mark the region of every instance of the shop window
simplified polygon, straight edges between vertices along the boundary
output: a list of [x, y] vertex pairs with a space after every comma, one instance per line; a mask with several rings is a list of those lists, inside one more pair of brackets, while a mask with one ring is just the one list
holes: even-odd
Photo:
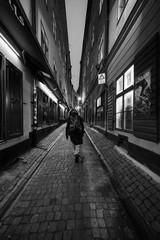
[[49, 42], [47, 37], [46, 32], [42, 23], [41, 21], [41, 46], [45, 55], [48, 60], [49, 56]]
[[116, 127], [117, 129], [133, 131], [133, 98], [134, 90], [133, 92], [134, 78], [134, 66], [132, 65], [116, 82]]
[[118, 20], [119, 20], [123, 12], [125, 7], [129, 0], [118, 0]]
[[22, 80], [22, 73], [14, 66], [8, 61], [6, 61], [6, 97], [8, 100], [6, 105], [6, 109], [7, 129], [8, 135], [7, 133], [7, 138], [13, 138], [19, 136], [23, 134], [23, 110], [22, 95], [23, 91]]
[[23, 94], [22, 73], [12, 64], [1, 55], [0, 56], [0, 141], [2, 141], [13, 138], [23, 135], [23, 103], [22, 105], [23, 98]]
[[52, 124], [56, 122], [57, 120], [56, 106], [57, 106], [55, 102], [50, 98], [38, 87], [37, 88], [37, 94], [38, 98], [37, 105], [38, 108], [37, 113], [38, 117], [37, 118], [38, 126], [42, 126], [46, 124]]

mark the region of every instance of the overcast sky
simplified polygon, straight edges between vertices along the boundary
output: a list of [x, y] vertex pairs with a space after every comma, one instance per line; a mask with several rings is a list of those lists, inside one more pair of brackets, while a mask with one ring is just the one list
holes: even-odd
[[69, 45], [71, 61], [72, 69], [72, 82], [75, 90], [77, 91], [78, 87], [79, 78], [80, 64], [82, 48], [85, 21], [87, 4], [88, 0], [65, 0], [66, 4], [67, 23], [68, 29]]

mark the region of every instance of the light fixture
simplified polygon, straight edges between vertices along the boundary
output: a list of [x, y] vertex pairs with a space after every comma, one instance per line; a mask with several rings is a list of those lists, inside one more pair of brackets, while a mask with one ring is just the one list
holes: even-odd
[[11, 49], [13, 53], [14, 52], [19, 58], [20, 56], [20, 55], [15, 49], [8, 41], [3, 35], [4, 34], [0, 33], [0, 37], [3, 41], [8, 48], [9, 46], [10, 51]]
[[62, 104], [59, 104], [59, 105], [64, 112], [65, 108]]
[[42, 90], [43, 91], [45, 92], [47, 96], [49, 96], [56, 104], [58, 101], [58, 99], [56, 97], [46, 85], [41, 82], [39, 82], [39, 86]]

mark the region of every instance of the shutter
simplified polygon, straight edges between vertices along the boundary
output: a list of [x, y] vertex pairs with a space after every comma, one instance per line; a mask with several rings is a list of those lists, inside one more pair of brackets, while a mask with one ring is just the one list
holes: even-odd
[[111, 83], [108, 88], [108, 130], [109, 130], [113, 131], [114, 129], [114, 83]]

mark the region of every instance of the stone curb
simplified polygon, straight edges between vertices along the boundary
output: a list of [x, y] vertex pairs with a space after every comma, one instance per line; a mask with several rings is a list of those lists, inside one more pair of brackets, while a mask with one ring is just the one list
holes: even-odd
[[[48, 153], [49, 153], [52, 148], [62, 135], [64, 133], [62, 133], [57, 137], [56, 137], [55, 141], [51, 143], [47, 149], [42, 149], [42, 151], [36, 160], [31, 166], [24, 174], [19, 180], [16, 185], [15, 185], [11, 191], [9, 191], [0, 203], [0, 217], [1, 219], [7, 210], [11, 205], [20, 193], [24, 187], [27, 183], [30, 178], [32, 177], [35, 172], [39, 167]], [[29, 155], [28, 157], [30, 157]], [[31, 153], [30, 154], [31, 156]]]

